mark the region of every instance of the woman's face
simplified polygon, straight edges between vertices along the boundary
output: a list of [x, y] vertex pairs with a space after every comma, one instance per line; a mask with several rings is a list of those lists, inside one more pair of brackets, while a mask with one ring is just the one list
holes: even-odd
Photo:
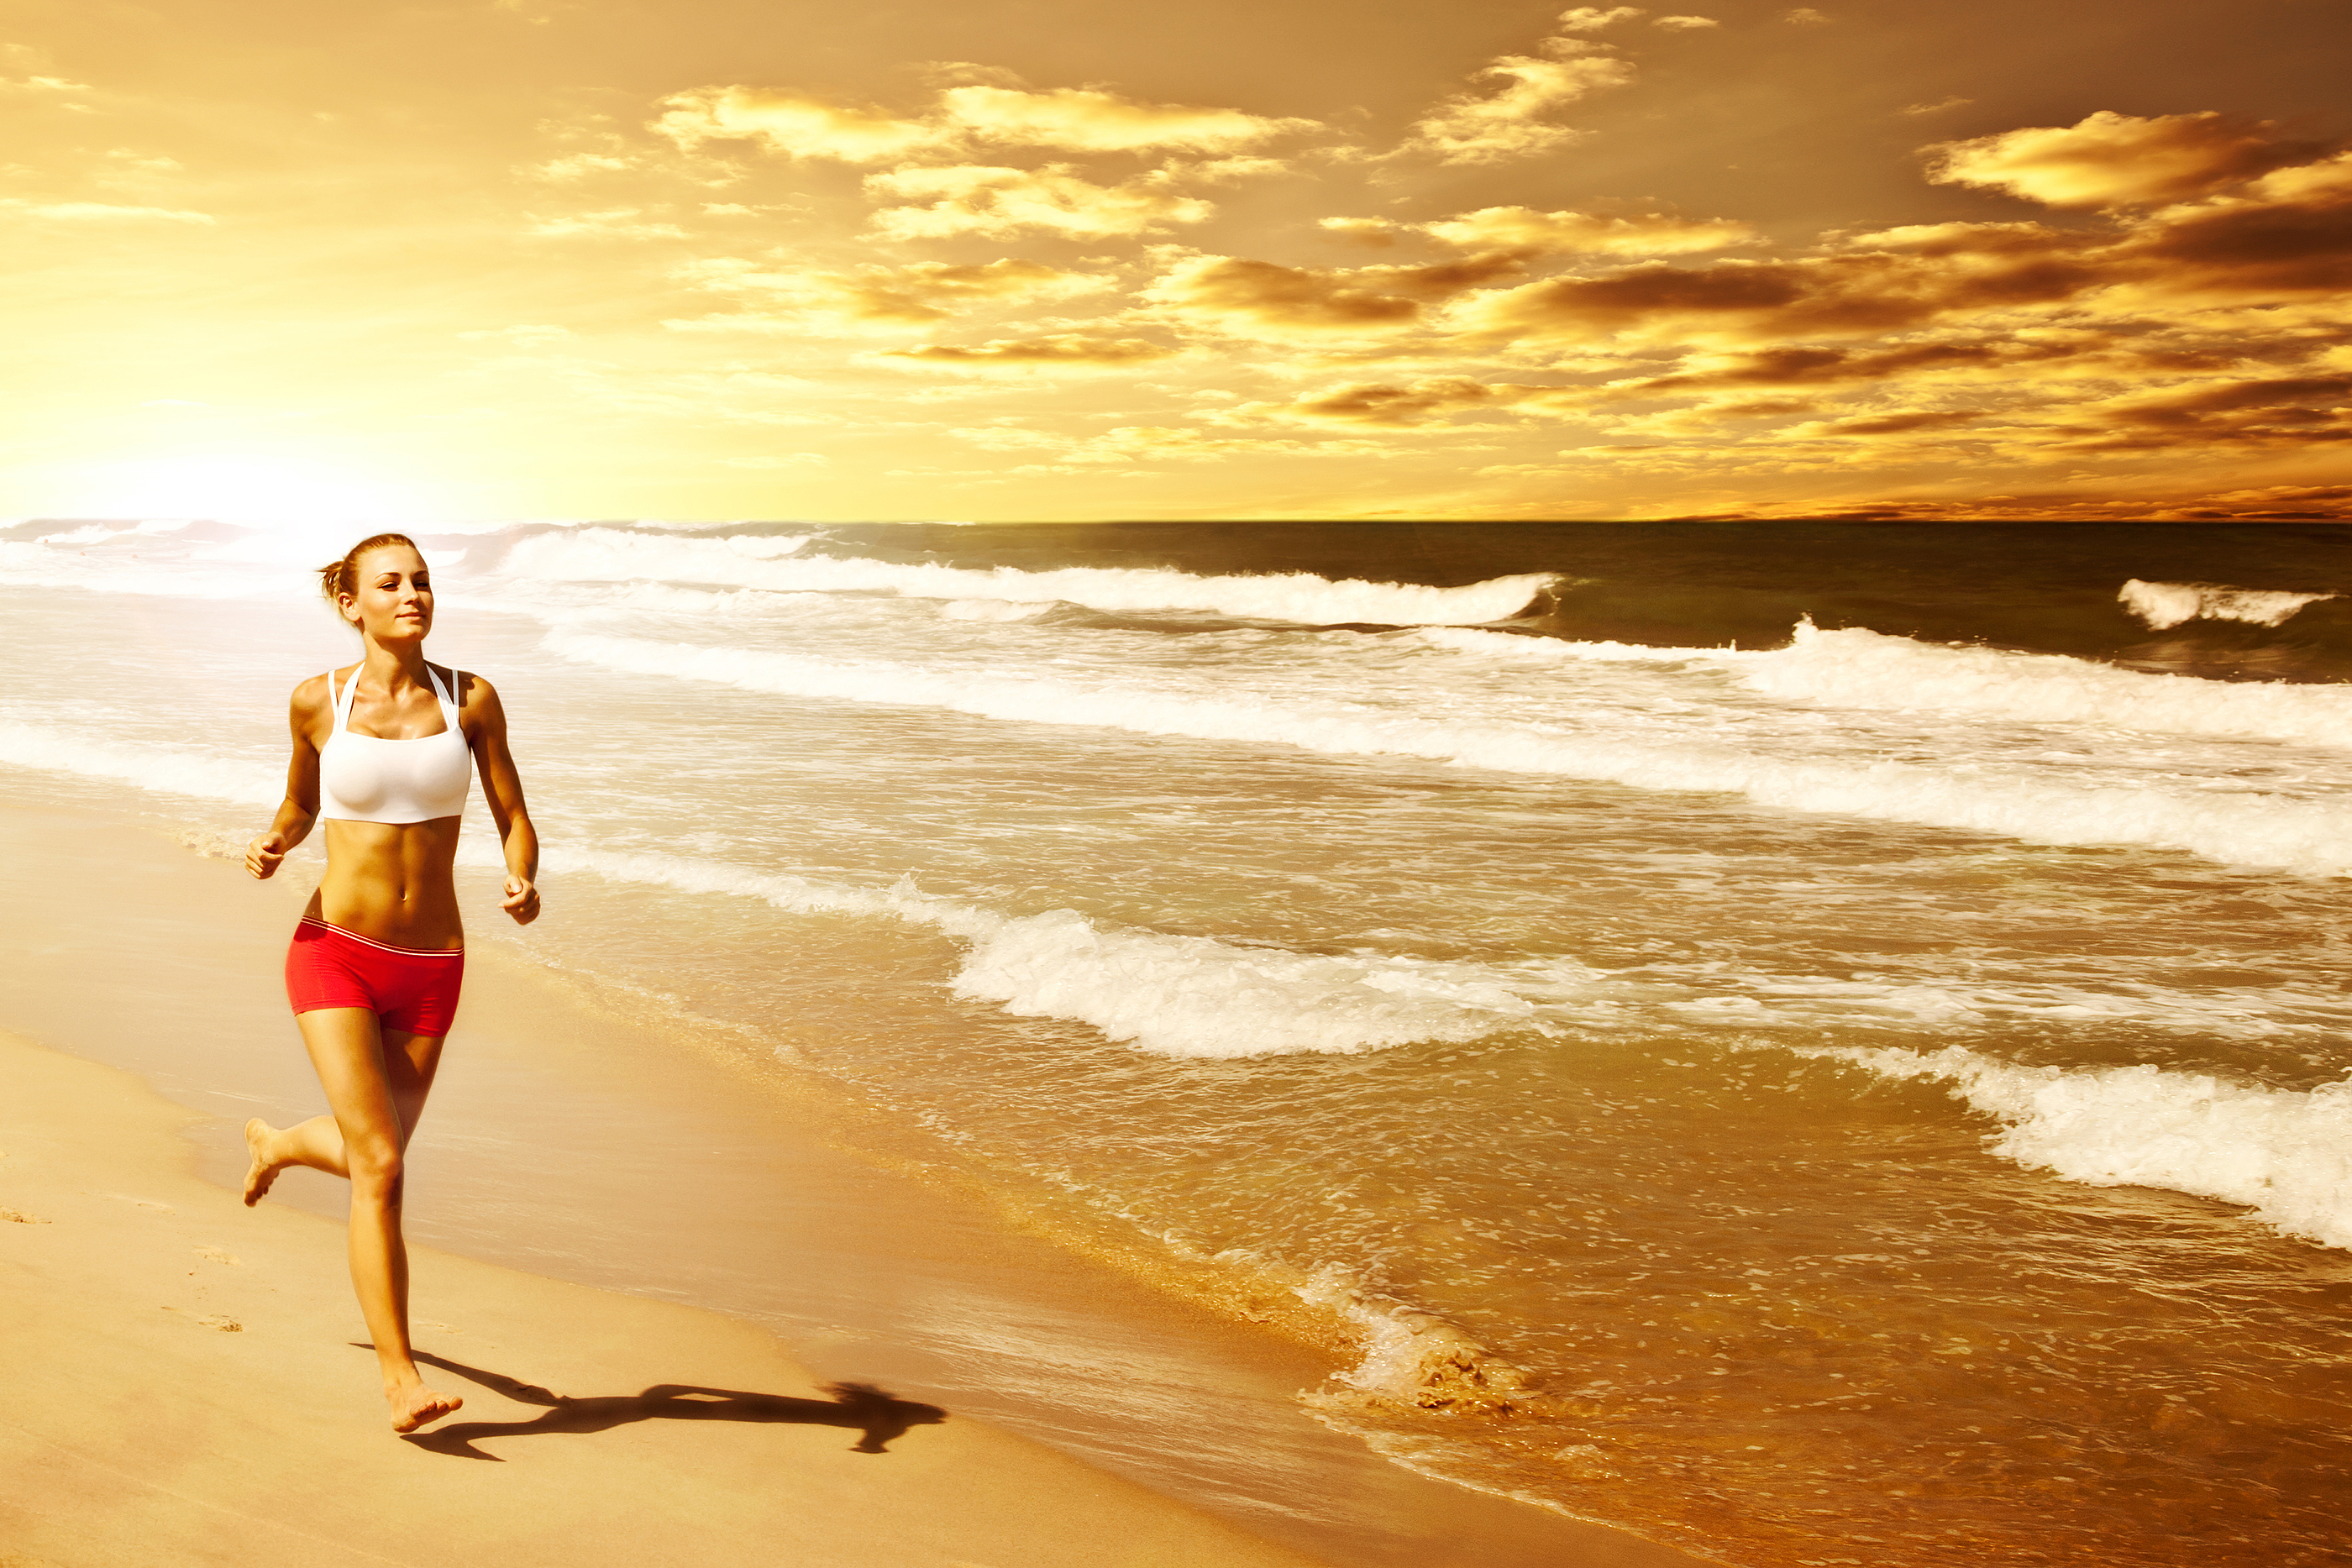
[[356, 591], [339, 600], [344, 617], [374, 642], [387, 644], [421, 642], [432, 628], [434, 600], [429, 571], [420, 554], [407, 546], [385, 545], [365, 552], [355, 563]]

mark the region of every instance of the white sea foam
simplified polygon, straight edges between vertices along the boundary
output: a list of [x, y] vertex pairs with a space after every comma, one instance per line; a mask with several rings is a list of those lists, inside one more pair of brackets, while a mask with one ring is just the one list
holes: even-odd
[[1615, 740], [1560, 727], [1433, 719], [1351, 704], [1297, 702], [937, 670], [889, 662], [841, 660], [559, 632], [550, 633], [546, 646], [569, 658], [631, 672], [690, 678], [789, 695], [938, 707], [1007, 721], [1081, 726], [1290, 747], [1333, 754], [1407, 756], [1504, 771], [1570, 777], [1647, 789], [1736, 793], [1766, 807], [1960, 830], [2055, 845], [2132, 844], [2182, 851], [2224, 863], [2277, 867], [2321, 876], [2352, 872], [2352, 805], [2255, 794], [2127, 785], [2092, 787], [1900, 761], [1849, 765], [1757, 754], [1727, 745]]
[[2153, 733], [2253, 737], [2294, 743], [2352, 747], [2352, 688], [2337, 685], [2219, 681], [2135, 671], [2067, 657], [1925, 643], [1860, 629], [1819, 631], [1807, 622], [1799, 624], [1790, 648], [1748, 657], [1736, 666], [1739, 683], [1763, 695], [1856, 708], [1973, 712], [2033, 723], [2099, 726]]
[[1458, 628], [1429, 628], [1410, 634], [1416, 643], [1486, 658], [1533, 664], [1579, 663], [1713, 664], [1728, 671], [1744, 688], [1775, 698], [1860, 709], [1980, 714], [2020, 722], [2094, 726], [2149, 733], [2243, 737], [2352, 748], [2352, 686], [2227, 681], [2142, 672], [2063, 656], [1923, 643], [1858, 628], [1820, 631], [1807, 619], [1794, 626], [1790, 646], [1776, 650], [1647, 647], [1612, 643], [1579, 643]]
[[1607, 642], [1581, 642], [1459, 627], [1429, 627], [1407, 634], [1412, 643], [1485, 657], [1540, 664], [1568, 662], [1683, 664], [1762, 657], [1730, 647], [1672, 647]]
[[2144, 1065], [2084, 1071], [2005, 1064], [1958, 1045], [1929, 1053], [1901, 1049], [1813, 1048], [1800, 1053], [1847, 1061], [1887, 1078], [1938, 1078], [1972, 1106], [2004, 1124], [1990, 1147], [2003, 1156], [2089, 1185], [2159, 1186], [2246, 1206], [2283, 1233], [2352, 1249], [2352, 1079], [2302, 1092], [2266, 1089]]
[[1379, 955], [1332, 957], [1199, 937], [1104, 928], [1068, 909], [1017, 917], [919, 892], [907, 880], [887, 890], [845, 887], [680, 857], [580, 850], [551, 852], [548, 865], [690, 891], [757, 898], [789, 912], [887, 917], [943, 932], [971, 945], [952, 988], [957, 995], [999, 1003], [1014, 1017], [1048, 1017], [1090, 1025], [1109, 1038], [1162, 1056], [1231, 1059], [1303, 1052], [1353, 1053], [1417, 1040], [1468, 1041], [1513, 1027], [1544, 1029], [1533, 1002], [1491, 968]]
[[2307, 604], [2338, 597], [2335, 594], [2251, 590], [2200, 583], [2154, 582], [2135, 579], [2127, 580], [2118, 591], [2117, 601], [2152, 630], [2166, 630], [2195, 619], [2227, 621], [2273, 627], [2282, 625]]
[[0, 718], [0, 763], [128, 783], [152, 792], [273, 807], [284, 795], [284, 775], [280, 768], [194, 751], [92, 740], [50, 726]]
[[1457, 588], [1326, 579], [1307, 573], [1201, 577], [1176, 570], [1072, 568], [1034, 573], [1005, 567], [983, 570], [855, 558], [790, 555], [776, 536], [657, 537], [613, 528], [534, 535], [516, 544], [505, 569], [525, 579], [606, 581], [637, 580], [737, 585], [768, 590], [869, 592], [926, 599], [1043, 603], [1063, 601], [1107, 611], [1188, 610], [1312, 624], [1356, 622], [1405, 625], [1484, 622], [1515, 615], [1555, 578], [1546, 573], [1521, 574]]
[[1232, 1058], [1312, 1051], [1352, 1052], [1420, 1040], [1466, 1041], [1513, 1027], [1545, 1029], [1533, 1004], [1485, 967], [1379, 956], [1338, 957], [1236, 945], [1210, 938], [1103, 930], [1074, 911], [1061, 910], [1010, 921], [978, 943], [954, 985], [957, 995], [996, 1001], [1016, 1016], [1047, 1016], [1086, 1021], [1114, 1040], [1133, 1041], [1161, 1055]]
[[1012, 622], [1034, 621], [1050, 612], [1055, 606], [1055, 601], [1034, 602], [981, 600], [958, 600], [940, 604], [939, 613], [942, 620], [985, 622]]

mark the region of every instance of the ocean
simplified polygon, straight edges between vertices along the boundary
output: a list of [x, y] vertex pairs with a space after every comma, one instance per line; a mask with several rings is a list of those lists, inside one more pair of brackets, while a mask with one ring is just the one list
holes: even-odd
[[[1299, 1396], [1315, 1417], [1412, 1469], [1744, 1565], [2352, 1563], [2343, 1498], [2352, 1276], [2352, 550], [2329, 525], [1440, 524], [846, 525], [625, 521], [415, 530], [440, 593], [431, 655], [496, 681], [547, 857], [542, 923], [469, 933], [723, 1027], [787, 1094], [803, 1082], [871, 1110], [868, 1129], [1063, 1228], [1072, 1247], [1163, 1256], [1189, 1299], [1345, 1348], [1347, 1372]], [[28, 521], [0, 529], [0, 777], [17, 799], [107, 800], [236, 843], [262, 828], [281, 788], [287, 690], [357, 649], [310, 586], [340, 536], [218, 521]], [[464, 856], [487, 866], [496, 843], [478, 797]]]

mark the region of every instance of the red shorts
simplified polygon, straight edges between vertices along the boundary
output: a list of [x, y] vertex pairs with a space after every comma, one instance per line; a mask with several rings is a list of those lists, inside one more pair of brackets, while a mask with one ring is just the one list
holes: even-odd
[[358, 1008], [377, 1013], [383, 1027], [423, 1036], [445, 1036], [454, 1022], [463, 977], [464, 949], [424, 950], [385, 944], [307, 916], [299, 925], [289, 951], [285, 969], [286, 988], [295, 1014], [323, 1009]]

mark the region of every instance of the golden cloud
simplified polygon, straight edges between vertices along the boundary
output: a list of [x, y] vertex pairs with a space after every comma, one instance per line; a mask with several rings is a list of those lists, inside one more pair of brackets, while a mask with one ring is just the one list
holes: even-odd
[[1066, 298], [1103, 288], [1108, 280], [1096, 275], [1070, 272], [1037, 261], [1009, 257], [983, 264], [924, 263], [832, 271], [767, 267], [739, 257], [714, 257], [690, 262], [672, 275], [703, 289], [755, 298], [762, 308], [753, 312], [664, 323], [676, 329], [779, 331], [821, 325], [859, 330], [895, 330], [932, 326], [960, 310], [985, 304], [1013, 304]]
[[898, 160], [953, 140], [954, 131], [936, 121], [902, 119], [877, 108], [856, 109], [793, 91], [734, 85], [698, 88], [663, 99], [652, 128], [688, 152], [714, 141], [749, 141], [785, 157], [868, 163]]
[[1094, 183], [1056, 164], [1035, 170], [973, 165], [905, 168], [867, 176], [868, 192], [904, 204], [884, 207], [872, 217], [873, 230], [886, 237], [900, 239], [976, 235], [999, 237], [1029, 228], [1085, 239], [1136, 235], [1165, 225], [1200, 223], [1214, 211], [1211, 203], [1176, 193], [1171, 175], [1158, 170], [1114, 186]]
[[1315, 120], [1257, 117], [1237, 110], [1141, 102], [1098, 89], [1061, 89], [1039, 90], [987, 85], [970, 85], [948, 89], [940, 95], [944, 120], [985, 139], [1007, 143], [1056, 147], [1087, 152], [1177, 150], [1202, 152], [1231, 152], [1290, 131], [1318, 129]]
[[1201, 255], [1180, 262], [1142, 291], [1140, 297], [1189, 324], [1241, 336], [1288, 338], [1387, 332], [1421, 324], [1424, 305], [1525, 270], [1524, 256], [1496, 253], [1434, 266], [1348, 268], [1296, 268], [1244, 258]]
[[1606, 217], [1570, 210], [1543, 212], [1522, 206], [1495, 206], [1414, 227], [1448, 244], [1474, 250], [1517, 248], [1533, 253], [1643, 255], [1654, 256], [1692, 253], [1760, 243], [1761, 236], [1748, 224], [1733, 220], [1685, 220], [1660, 214]]
[[1580, 138], [1581, 132], [1551, 122], [1545, 117], [1598, 89], [1623, 85], [1633, 79], [1632, 65], [1599, 46], [1563, 37], [1545, 40], [1548, 57], [1506, 55], [1475, 73], [1481, 78], [1500, 78], [1504, 85], [1487, 95], [1458, 94], [1444, 100], [1416, 122], [1399, 152], [1427, 153], [1451, 164], [1495, 162], [1552, 150]]
[[1927, 149], [1937, 156], [1927, 175], [1933, 181], [1996, 189], [2050, 206], [2099, 207], [2152, 204], [2199, 196], [2309, 158], [2321, 150], [2314, 144], [2284, 142], [2273, 136], [2271, 123], [2242, 121], [2213, 111], [2141, 119], [2102, 110], [2070, 127], [2021, 129]]
[[1178, 356], [1182, 350], [1140, 339], [1114, 339], [1075, 332], [1020, 340], [992, 340], [976, 346], [927, 344], [866, 356], [872, 361], [906, 367], [975, 373], [1029, 372], [1044, 370], [1090, 371], [1127, 370]]
[[1645, 14], [1642, 7], [1620, 6], [1606, 9], [1591, 6], [1578, 6], [1562, 13], [1556, 23], [1565, 33], [1586, 33], [1599, 31], [1622, 21], [1638, 17]]

